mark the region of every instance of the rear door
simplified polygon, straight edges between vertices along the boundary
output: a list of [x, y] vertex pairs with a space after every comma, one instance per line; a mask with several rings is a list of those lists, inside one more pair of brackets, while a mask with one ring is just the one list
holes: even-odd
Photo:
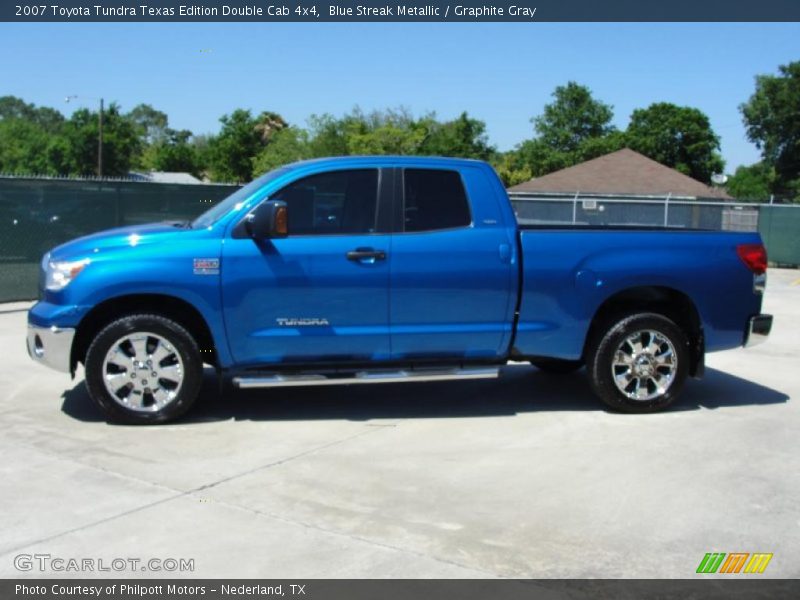
[[390, 210], [379, 207], [379, 197], [386, 196], [380, 168], [329, 171], [308, 176], [292, 182], [269, 198], [287, 202], [289, 236], [283, 239], [255, 240], [242, 235], [226, 239], [223, 252], [222, 287], [226, 325], [232, 354], [238, 365], [252, 365], [297, 362], [345, 362], [355, 360], [381, 360], [390, 358], [388, 323], [388, 299], [390, 243]]
[[[464, 167], [458, 170], [431, 168], [397, 168], [395, 175], [395, 231], [392, 242], [390, 305], [392, 355], [394, 359], [491, 359], [505, 354], [510, 336], [516, 293], [516, 249], [502, 220], [491, 186], [480, 169]], [[469, 194], [484, 194], [480, 205]]]

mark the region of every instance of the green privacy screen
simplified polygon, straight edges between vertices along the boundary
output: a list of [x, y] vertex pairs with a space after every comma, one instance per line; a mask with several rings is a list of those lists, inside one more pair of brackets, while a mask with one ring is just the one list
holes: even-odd
[[43, 254], [54, 246], [83, 235], [114, 227], [169, 220], [187, 220], [197, 216], [212, 205], [235, 191], [239, 187], [228, 185], [187, 185], [124, 181], [12, 178], [0, 177], [0, 302], [31, 299], [37, 296], [38, 265]]
[[800, 207], [794, 206], [766, 205], [760, 208], [758, 229], [767, 248], [769, 261], [778, 265], [795, 266], [800, 266]]
[[[113, 227], [169, 220], [189, 220], [239, 188], [231, 185], [197, 185], [118, 181], [0, 177], [0, 302], [34, 299], [37, 295], [38, 266], [42, 255], [54, 246], [77, 237]], [[790, 266], [800, 266], [800, 206], [746, 205], [757, 217], [756, 222], [734, 227], [726, 214], [730, 205], [721, 203], [717, 206], [697, 205], [669, 207], [669, 226], [753, 230], [757, 227], [767, 247], [770, 262]], [[519, 199], [512, 197], [512, 203], [521, 221], [542, 224], [565, 224], [574, 221], [595, 225], [582, 204], [575, 210], [570, 202], [555, 203], [545, 199]], [[604, 211], [605, 218], [614, 224], [664, 225], [664, 208], [660, 205], [639, 207], [633, 200], [620, 203], [620, 211]]]

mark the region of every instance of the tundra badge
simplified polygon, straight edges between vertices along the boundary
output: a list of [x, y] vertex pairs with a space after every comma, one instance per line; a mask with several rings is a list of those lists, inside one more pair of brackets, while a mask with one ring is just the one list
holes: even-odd
[[329, 321], [325, 318], [308, 317], [310, 318], [277, 318], [276, 320], [279, 326], [284, 327], [295, 327], [318, 326], [330, 326]]

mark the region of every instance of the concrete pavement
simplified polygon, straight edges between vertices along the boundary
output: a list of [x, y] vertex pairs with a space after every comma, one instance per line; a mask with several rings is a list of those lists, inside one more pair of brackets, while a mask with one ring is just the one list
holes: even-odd
[[222, 399], [210, 373], [198, 405], [182, 422], [158, 427], [126, 427], [106, 424], [87, 396], [80, 372], [75, 381], [31, 362], [24, 351], [25, 304], [0, 305], [0, 390], [0, 576], [109, 576], [108, 572], [17, 571], [14, 557], [45, 553], [57, 558], [98, 559], [109, 565], [114, 558], [194, 559], [194, 572], [120, 571], [119, 576], [252, 577], [286, 578], [377, 577], [692, 577], [705, 552], [774, 552], [764, 577], [798, 577], [800, 548], [800, 407], [800, 271], [772, 269], [764, 309], [777, 317], [770, 342], [755, 348], [708, 355], [706, 379], [689, 382], [678, 405], [666, 414], [622, 415], [607, 412], [591, 394], [584, 374], [551, 377], [525, 365], [507, 367], [500, 380], [227, 392]]

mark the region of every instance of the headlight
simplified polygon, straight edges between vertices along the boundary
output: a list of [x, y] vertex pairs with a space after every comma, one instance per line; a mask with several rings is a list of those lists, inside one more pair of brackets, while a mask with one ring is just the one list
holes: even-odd
[[46, 255], [45, 272], [45, 288], [52, 291], [57, 291], [62, 289], [70, 283], [90, 262], [88, 258], [76, 261], [70, 261], [52, 262]]

